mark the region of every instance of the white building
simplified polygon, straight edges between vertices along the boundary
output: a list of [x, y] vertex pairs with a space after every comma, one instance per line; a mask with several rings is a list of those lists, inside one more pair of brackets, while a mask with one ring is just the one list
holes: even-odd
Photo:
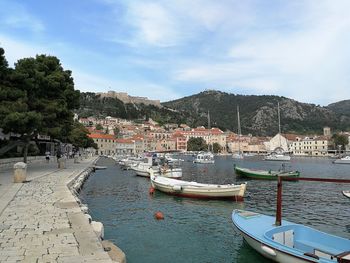
[[330, 143], [327, 136], [319, 136], [317, 137], [306, 137], [293, 142], [290, 147], [290, 151], [291, 151], [293, 155], [302, 156], [327, 156], [328, 154], [328, 150]]

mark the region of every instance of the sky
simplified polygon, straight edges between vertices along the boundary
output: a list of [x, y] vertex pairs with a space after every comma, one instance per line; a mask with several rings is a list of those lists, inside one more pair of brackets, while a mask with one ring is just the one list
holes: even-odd
[[187, 96], [209, 89], [213, 89], [235, 94], [284, 96], [303, 102], [324, 105], [349, 98], [350, 70], [350, 1], [346, 0], [236, 0], [73, 0], [48, 1], [44, 0], [0, 0], [0, 47], [5, 48], [5, 55], [11, 67], [20, 58], [33, 57], [37, 54], [55, 55], [59, 58], [64, 68], [72, 71], [76, 89], [83, 91], [100, 92], [111, 90], [126, 92], [133, 96], [142, 96], [167, 101]]

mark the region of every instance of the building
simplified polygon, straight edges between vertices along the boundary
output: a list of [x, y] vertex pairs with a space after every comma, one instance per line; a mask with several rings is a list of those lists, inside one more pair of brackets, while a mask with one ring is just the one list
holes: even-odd
[[302, 156], [327, 156], [330, 144], [329, 140], [327, 136], [316, 136], [314, 137], [309, 137], [299, 138], [291, 144], [290, 149], [293, 155]]
[[88, 137], [92, 138], [97, 145], [97, 153], [100, 155], [114, 155], [116, 152], [116, 139], [113, 135], [107, 134], [93, 133], [88, 135], [90, 136]]
[[122, 154], [126, 154], [130, 155], [134, 154], [135, 150], [135, 148], [134, 141], [131, 139], [118, 138], [117, 140], [116, 138], [116, 153], [120, 155]]
[[265, 147], [268, 152], [288, 152], [289, 150], [289, 143], [286, 137], [279, 133], [269, 140], [270, 141], [265, 142]]
[[222, 148], [222, 152], [226, 152], [227, 148], [226, 143], [226, 134], [221, 130], [217, 128], [205, 129], [207, 128], [202, 127], [198, 127], [189, 131], [176, 131], [186, 137], [187, 142], [190, 138], [203, 138], [208, 145], [213, 145], [214, 143], [218, 143]]
[[330, 127], [324, 127], [323, 130], [323, 135], [327, 137], [331, 137], [331, 131]]

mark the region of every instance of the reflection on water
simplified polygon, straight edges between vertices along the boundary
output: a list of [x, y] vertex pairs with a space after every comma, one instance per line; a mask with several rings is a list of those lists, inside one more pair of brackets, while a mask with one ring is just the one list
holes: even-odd
[[[244, 202], [237, 203], [229, 201], [189, 199], [171, 196], [158, 192], [152, 197], [147, 194], [150, 184], [149, 179], [134, 176], [133, 171], [123, 171], [110, 159], [101, 159], [99, 165], [108, 166], [108, 169], [98, 171], [87, 181], [81, 194], [81, 199], [88, 204], [90, 213], [94, 219], [103, 222], [105, 229], [105, 238], [113, 241], [125, 252], [129, 263], [142, 262], [235, 262], [243, 263], [248, 262], [268, 262], [245, 243], [242, 238], [232, 226], [231, 213], [233, 209], [246, 209], [273, 215], [275, 211], [276, 195], [276, 181], [248, 180], [247, 196]], [[283, 182], [283, 217], [297, 223], [303, 223], [323, 231], [349, 238], [350, 230], [348, 219], [350, 215], [349, 208], [350, 200], [342, 196], [341, 190], [350, 189], [350, 185], [312, 182]], [[218, 157], [214, 165], [193, 164], [189, 158], [183, 164], [183, 179], [198, 182], [219, 184], [241, 182], [246, 179], [237, 178], [233, 170], [233, 160], [229, 157]], [[291, 168], [301, 171], [302, 176], [315, 177], [350, 178], [350, 165], [333, 165], [330, 160], [313, 158], [292, 159]], [[257, 158], [251, 158], [247, 160], [237, 160], [237, 164], [244, 167], [276, 170], [280, 168], [280, 163], [262, 161]], [[156, 221], [153, 216], [156, 211], [162, 211], [166, 220]]]

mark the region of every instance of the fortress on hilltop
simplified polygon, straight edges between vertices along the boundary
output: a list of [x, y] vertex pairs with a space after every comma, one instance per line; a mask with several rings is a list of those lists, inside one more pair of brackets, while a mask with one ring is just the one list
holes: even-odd
[[108, 91], [107, 93], [99, 92], [95, 94], [102, 96], [101, 97], [101, 98], [105, 97], [116, 98], [120, 100], [125, 103], [141, 104], [142, 103], [146, 105], [153, 105], [159, 107], [161, 107], [160, 100], [151, 100], [146, 97], [130, 96], [125, 92]]

